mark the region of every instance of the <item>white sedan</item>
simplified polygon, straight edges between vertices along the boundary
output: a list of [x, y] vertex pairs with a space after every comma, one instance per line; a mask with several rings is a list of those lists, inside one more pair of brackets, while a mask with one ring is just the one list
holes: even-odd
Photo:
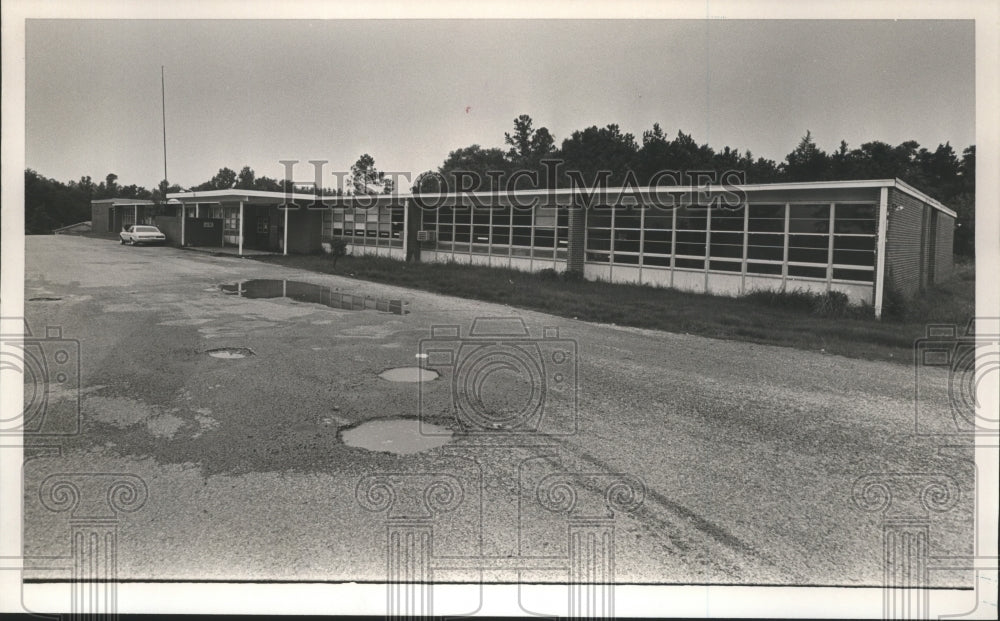
[[132, 225], [120, 233], [120, 243], [131, 245], [155, 243], [164, 243], [166, 239], [165, 235], [155, 226], [147, 225]]

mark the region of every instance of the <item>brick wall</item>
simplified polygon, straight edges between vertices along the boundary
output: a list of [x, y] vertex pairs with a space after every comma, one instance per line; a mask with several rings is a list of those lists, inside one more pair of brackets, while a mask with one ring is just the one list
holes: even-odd
[[568, 234], [567, 271], [583, 274], [585, 254], [584, 250], [586, 225], [586, 211], [583, 207], [575, 206], [570, 206], [568, 210]]
[[92, 203], [92, 215], [91, 219], [92, 225], [91, 230], [95, 232], [104, 233], [109, 232], [109, 205], [105, 204], [96, 204]]
[[888, 197], [888, 225], [886, 249], [886, 268], [888, 276], [886, 284], [908, 297], [915, 295], [920, 291], [921, 268], [923, 256], [922, 232], [924, 223], [924, 213], [927, 208], [921, 201], [890, 187]]
[[886, 283], [907, 297], [919, 294], [923, 289], [950, 278], [954, 272], [953, 259], [953, 242], [955, 219], [925, 203], [891, 187], [888, 198], [888, 231], [886, 249], [886, 264], [891, 276]]
[[154, 217], [154, 224], [163, 232], [167, 239], [167, 243], [175, 245], [180, 245], [181, 235], [181, 229], [180, 218], [177, 216], [167, 216], [162, 215]]
[[938, 225], [937, 229], [935, 282], [941, 282], [951, 278], [954, 272], [954, 256], [953, 252], [955, 219], [948, 215], [943, 213], [939, 213], [938, 218]]
[[289, 212], [288, 253], [313, 253], [321, 250], [322, 212], [311, 210], [294, 210]]

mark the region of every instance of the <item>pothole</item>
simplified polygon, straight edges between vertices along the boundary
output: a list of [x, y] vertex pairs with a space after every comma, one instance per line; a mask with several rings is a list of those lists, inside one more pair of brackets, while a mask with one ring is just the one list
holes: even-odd
[[444, 427], [423, 422], [418, 419], [404, 418], [371, 420], [341, 431], [339, 435], [345, 445], [372, 451], [387, 452], [401, 455], [418, 453], [442, 446], [450, 442], [454, 436], [452, 431]]
[[240, 359], [255, 355], [251, 349], [239, 347], [225, 347], [208, 350], [205, 352], [210, 356], [222, 359]]
[[400, 367], [386, 370], [379, 374], [379, 377], [389, 381], [398, 382], [407, 382], [414, 383], [430, 381], [438, 378], [440, 374], [433, 370], [419, 367]]
[[38, 297], [33, 297], [28, 299], [28, 301], [35, 302], [45, 302], [56, 301], [60, 301], [63, 299], [60, 297], [52, 297], [40, 296]]
[[401, 300], [389, 300], [345, 293], [329, 287], [298, 281], [270, 279], [254, 279], [232, 284], [226, 284], [218, 286], [223, 292], [251, 299], [289, 298], [296, 301], [319, 304], [332, 308], [344, 310], [373, 310], [401, 315], [409, 313], [408, 303]]

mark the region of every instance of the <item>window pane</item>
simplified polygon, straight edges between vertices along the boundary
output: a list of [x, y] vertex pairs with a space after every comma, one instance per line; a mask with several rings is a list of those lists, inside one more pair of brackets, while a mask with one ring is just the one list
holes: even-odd
[[788, 275], [791, 276], [826, 279], [826, 268], [798, 266], [790, 265], [788, 268]]
[[651, 229], [663, 229], [668, 230], [672, 228], [672, 210], [661, 209], [655, 207], [647, 209], [645, 217], [645, 227], [647, 231]]
[[645, 241], [661, 242], [665, 241], [669, 242], [672, 238], [672, 231], [650, 230], [646, 230], [644, 235]]
[[873, 266], [875, 262], [875, 256], [873, 252], [867, 251], [835, 250], [833, 260], [834, 264]]
[[711, 221], [711, 229], [714, 231], [743, 231], [744, 221], [744, 210], [742, 207], [736, 210], [726, 209], [718, 209], [713, 211]]
[[743, 250], [742, 245], [736, 246], [735, 245], [719, 244], [715, 243], [714, 238], [711, 245], [710, 256], [716, 258], [720, 257], [729, 258], [742, 258]]
[[785, 212], [785, 205], [781, 204], [751, 204], [749, 206], [751, 219], [759, 218], [776, 219], [784, 220]]
[[676, 255], [699, 256], [704, 256], [705, 252], [705, 244], [676, 243]]
[[821, 263], [826, 264], [828, 261], [828, 251], [825, 249], [821, 250], [813, 249], [789, 248], [788, 259], [791, 262]]
[[784, 232], [784, 219], [775, 219], [755, 218], [751, 215], [748, 225], [748, 230], [751, 232]]
[[641, 212], [635, 208], [630, 208], [626, 209], [616, 209], [614, 224], [615, 228], [626, 229], [637, 229], [641, 228]]
[[713, 231], [711, 235], [711, 239], [713, 246], [717, 243], [732, 245], [742, 246], [743, 240], [743, 233], [733, 233], [715, 232]]
[[663, 257], [651, 256], [647, 255], [643, 257], [643, 264], [646, 265], [664, 267], [670, 267], [670, 257], [668, 256]]
[[839, 280], [847, 280], [868, 282], [872, 282], [873, 278], [873, 271], [842, 269], [833, 269], [833, 278]]
[[834, 241], [834, 246], [835, 250], [854, 250], [875, 252], [875, 238], [868, 236], [861, 236], [857, 237], [851, 236], [835, 236]]
[[493, 244], [509, 244], [510, 240], [510, 226], [500, 227], [493, 226], [492, 231]]
[[536, 228], [535, 231], [534, 245], [537, 247], [548, 248], [554, 247], [555, 237], [555, 229], [542, 229]]
[[843, 220], [838, 217], [835, 221], [835, 233], [865, 234], [874, 235], [876, 230], [876, 224], [874, 220]]
[[709, 269], [716, 271], [741, 272], [742, 268], [741, 262], [717, 261], [710, 261]]
[[677, 219], [677, 229], [703, 231], [707, 229], [707, 216], [705, 212], [699, 213], [693, 209], [689, 209], [684, 212], [679, 213]]
[[683, 243], [705, 244], [706, 235], [704, 232], [678, 231], [676, 234], [677, 241]]
[[587, 217], [587, 226], [590, 228], [610, 228], [611, 224], [611, 214], [607, 211], [591, 211]]
[[617, 253], [614, 256], [614, 262], [617, 263], [631, 265], [638, 265], [639, 261], [639, 255], [629, 255]]
[[767, 274], [780, 275], [782, 272], [782, 266], [779, 264], [768, 264], [747, 262], [747, 272], [750, 273]]
[[774, 260], [779, 261], [783, 260], [783, 249], [779, 247], [761, 246], [748, 246], [748, 258], [755, 259]]
[[531, 229], [528, 227], [523, 227], [517, 226], [512, 228], [512, 244], [518, 246], [531, 246]]
[[640, 248], [639, 245], [640, 243], [638, 239], [626, 239], [616, 238], [614, 246], [616, 251], [639, 252]]
[[789, 247], [821, 249], [827, 250], [829, 243], [829, 236], [825, 235], [789, 235]]
[[830, 211], [829, 205], [814, 205], [790, 204], [789, 218], [794, 219], [807, 219], [828, 220]]
[[644, 243], [644, 252], [648, 253], [663, 254], [669, 255], [671, 252], [671, 244], [669, 241], [663, 242], [652, 242], [647, 239]]
[[854, 205], [836, 204], [835, 217], [836, 220], [845, 219], [869, 219], [874, 220], [876, 217], [876, 205]]
[[784, 236], [779, 234], [749, 234], [748, 239], [748, 244], [752, 246], [765, 246], [782, 247], [784, 243]]
[[829, 221], [827, 218], [821, 219], [796, 219], [792, 218], [789, 222], [789, 231], [793, 233], [828, 233], [829, 229]]
[[695, 259], [675, 258], [675, 267], [679, 268], [694, 269], [704, 269], [704, 260]]

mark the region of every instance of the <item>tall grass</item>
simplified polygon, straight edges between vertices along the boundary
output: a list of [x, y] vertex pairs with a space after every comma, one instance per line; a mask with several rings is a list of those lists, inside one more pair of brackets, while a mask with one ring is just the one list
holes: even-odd
[[799, 348], [847, 356], [903, 362], [912, 361], [914, 341], [925, 335], [927, 323], [954, 323], [963, 327], [974, 313], [974, 265], [968, 262], [957, 267], [955, 277], [915, 299], [899, 301], [899, 308], [878, 322], [870, 305], [850, 305], [846, 295], [836, 292], [820, 294], [797, 290], [783, 292], [755, 291], [739, 298], [692, 293], [666, 288], [589, 281], [548, 270], [534, 274], [510, 269], [454, 263], [406, 263], [386, 258], [345, 256], [335, 261], [326, 255], [258, 256], [261, 261], [471, 299], [536, 310], [568, 318]]

